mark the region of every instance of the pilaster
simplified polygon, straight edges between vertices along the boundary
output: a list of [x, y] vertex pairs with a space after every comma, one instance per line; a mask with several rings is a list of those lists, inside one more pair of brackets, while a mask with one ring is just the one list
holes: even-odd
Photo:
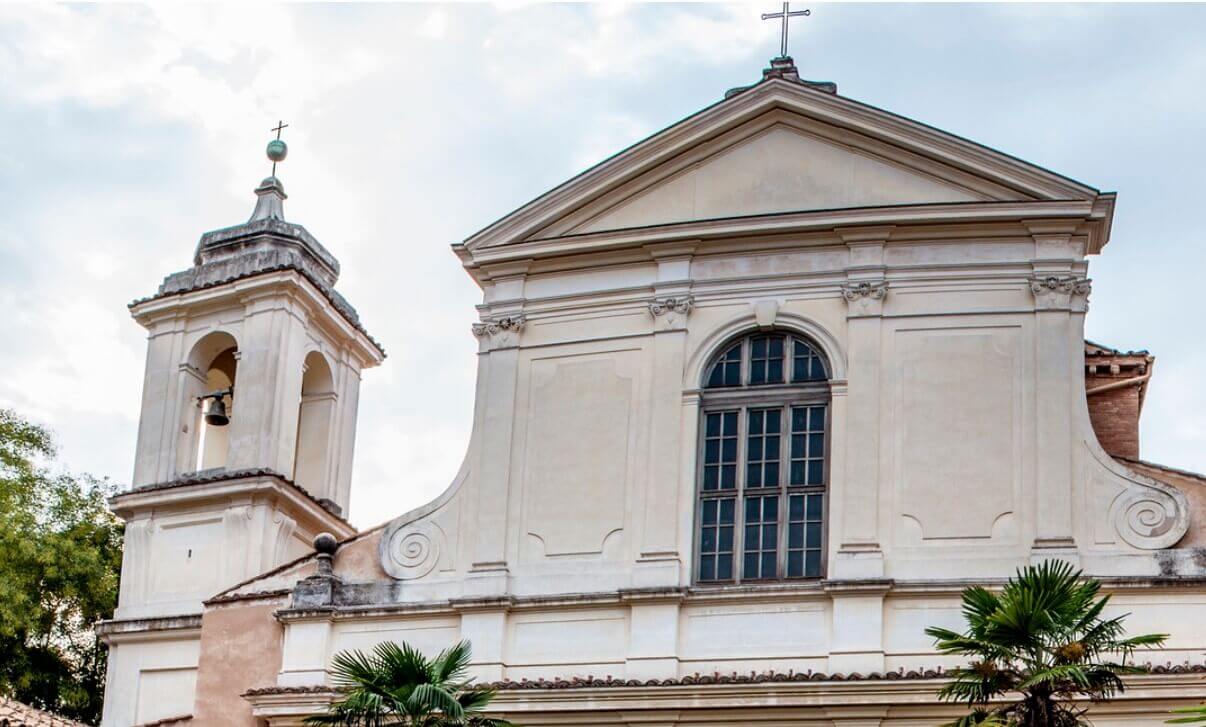
[[657, 277], [648, 308], [654, 331], [649, 470], [644, 495], [640, 548], [633, 584], [637, 587], [674, 586], [681, 578], [682, 559], [678, 550], [679, 489], [682, 443], [682, 380], [686, 356], [687, 322], [694, 304], [690, 289], [690, 263], [695, 244], [649, 249], [657, 265]]
[[461, 606], [460, 637], [472, 643], [472, 659], [470, 670], [472, 678], [479, 682], [502, 681], [505, 676], [505, 647], [507, 627], [507, 612], [502, 605], [495, 607], [484, 607], [477, 609]]
[[325, 684], [327, 680], [327, 664], [329, 659], [333, 625], [331, 612], [316, 612], [303, 619], [292, 619], [286, 623], [282, 649], [281, 669], [277, 678], [277, 685], [283, 687], [306, 687]]
[[[844, 464], [840, 518], [837, 531], [839, 541], [835, 560], [828, 569], [832, 578], [883, 578], [884, 568], [879, 527], [881, 395], [883, 304], [888, 292], [883, 256], [884, 245], [891, 232], [891, 228], [859, 228], [839, 232], [848, 246], [850, 259], [846, 282], [840, 288], [847, 305], [848, 382], [844, 404], [845, 451], [841, 453]], [[848, 435], [858, 431], [858, 438]]]
[[1083, 361], [1083, 332], [1081, 324], [1092, 282], [1081, 274], [1076, 243], [1072, 235], [1075, 228], [1065, 222], [1046, 223], [1038, 221], [1028, 224], [1035, 242], [1033, 273], [1027, 282], [1035, 307], [1036, 414], [1035, 443], [1036, 466], [1035, 537], [1031, 558], [1035, 561], [1056, 557], [1077, 562], [1073, 515], [1073, 444], [1075, 437], [1074, 396], [1084, 396], [1073, 388]]
[[479, 355], [484, 356], [485, 384], [482, 419], [479, 425], [482, 438], [477, 476], [476, 519], [472, 547], [471, 573], [466, 580], [466, 596], [481, 596], [506, 592], [508, 572], [508, 528], [511, 499], [511, 468], [521, 332], [526, 323], [523, 307], [523, 293], [527, 267], [525, 262], [490, 269], [491, 280], [481, 322], [473, 325], [472, 331], [479, 341]]
[[678, 641], [681, 593], [674, 591], [663, 593], [632, 593], [625, 599], [630, 601], [629, 634], [628, 651], [625, 663], [625, 678], [642, 680], [678, 678], [679, 664], [679, 646]]
[[885, 596], [891, 585], [888, 580], [861, 580], [857, 581], [827, 581], [824, 588], [832, 599], [832, 620], [828, 672], [843, 674], [858, 673], [864, 675], [875, 672], [882, 673], [885, 665], [883, 613]]

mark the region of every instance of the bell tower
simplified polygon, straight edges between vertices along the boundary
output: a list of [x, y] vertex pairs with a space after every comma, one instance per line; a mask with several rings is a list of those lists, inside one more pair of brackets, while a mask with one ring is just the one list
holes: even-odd
[[340, 269], [337, 259], [302, 226], [284, 220], [285, 190], [274, 169], [287, 152], [278, 130], [267, 151], [275, 172], [258, 185], [254, 210], [248, 222], [202, 234], [190, 268], [167, 276], [155, 294], [130, 304], [131, 316], [149, 332], [133, 486], [110, 500], [113, 511], [127, 522], [118, 609], [113, 619], [98, 628], [111, 647], [104, 724], [137, 724], [190, 710], [202, 602], [231, 586], [311, 551], [316, 534], [327, 531], [342, 539], [356, 532], [343, 517], [348, 505], [361, 371], [381, 363], [385, 353], [363, 328], [355, 310], [335, 289]]

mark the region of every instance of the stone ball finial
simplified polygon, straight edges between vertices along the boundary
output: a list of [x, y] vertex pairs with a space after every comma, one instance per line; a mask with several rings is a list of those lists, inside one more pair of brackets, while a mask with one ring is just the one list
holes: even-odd
[[314, 548], [319, 554], [330, 556], [335, 553], [339, 545], [337, 540], [334, 535], [326, 532], [322, 532], [315, 537], [314, 542]]
[[286, 143], [279, 139], [274, 139], [269, 142], [266, 149], [267, 158], [275, 163], [283, 161], [287, 157], [288, 149]]

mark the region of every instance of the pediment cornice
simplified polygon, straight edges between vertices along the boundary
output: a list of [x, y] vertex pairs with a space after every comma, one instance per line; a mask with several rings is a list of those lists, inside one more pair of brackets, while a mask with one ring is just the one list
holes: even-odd
[[1088, 252], [1097, 253], [1105, 241], [1106, 227], [1102, 223], [1102, 209], [1091, 200], [1060, 201], [984, 202], [825, 210], [706, 220], [542, 238], [474, 250], [459, 245], [456, 249], [468, 269], [480, 276], [483, 267], [520, 259], [531, 261], [573, 257], [586, 266], [595, 255], [635, 252], [649, 260], [661, 247], [714, 241], [790, 235], [817, 239], [822, 244], [832, 244], [842, 239], [843, 231], [865, 227], [888, 227], [884, 241], [914, 239], [928, 229], [949, 240], [954, 229], [1016, 228], [1017, 234], [1026, 234], [1025, 221], [1037, 216], [1065, 221], [1086, 237]]
[[[629, 194], [633, 183], [670, 176], [679, 168], [743, 138], [774, 125], [783, 125], [872, 154], [965, 190], [985, 202], [1082, 202], [1091, 206], [1103, 196], [1097, 189], [963, 138], [862, 103], [779, 79], [771, 79], [707, 108], [622, 151], [536, 199], [468, 238], [458, 249], [459, 254], [478, 263], [486, 250], [562, 238], [568, 241], [574, 220], [587, 218], [611, 196]], [[898, 208], [863, 213], [874, 224], [902, 217]], [[690, 224], [706, 227], [715, 223], [714, 219]], [[1029, 215], [1049, 216], [1045, 210], [1037, 209]], [[607, 234], [631, 234], [633, 230], [615, 230]], [[575, 235], [572, 239], [583, 240], [592, 235]]]

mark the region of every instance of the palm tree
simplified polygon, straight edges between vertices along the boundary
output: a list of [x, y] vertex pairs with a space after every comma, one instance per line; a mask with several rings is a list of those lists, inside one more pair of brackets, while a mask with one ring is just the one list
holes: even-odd
[[1172, 724], [1178, 724], [1199, 723], [1206, 722], [1206, 704], [1193, 707], [1173, 709], [1171, 712], [1192, 715], [1167, 720], [1166, 722]]
[[1125, 662], [1136, 648], [1157, 647], [1167, 639], [1167, 634], [1153, 634], [1124, 638], [1123, 616], [1103, 620], [1102, 615], [1110, 596], [1098, 597], [1100, 582], [1081, 578], [1081, 573], [1063, 561], [1049, 561], [1019, 570], [998, 595], [980, 587], [967, 588], [962, 593], [963, 613], [969, 628], [963, 635], [937, 626], [925, 629], [941, 653], [971, 657], [970, 665], [950, 671], [952, 680], [938, 692], [941, 699], [968, 703], [971, 713], [951, 723], [947, 727], [995, 726], [1006, 727], [1076, 727], [1089, 724], [1084, 718], [1087, 708], [1070, 702], [1076, 698], [1102, 700], [1125, 690], [1122, 675], [1144, 671]]
[[508, 721], [484, 717], [482, 711], [496, 694], [491, 688], [473, 686], [467, 676], [470, 653], [470, 642], [462, 641], [429, 660], [406, 643], [383, 642], [376, 645], [368, 655], [358, 650], [340, 652], [333, 658], [331, 672], [334, 687], [344, 693], [343, 697], [330, 705], [326, 714], [307, 718], [306, 724], [376, 727], [512, 727]]

